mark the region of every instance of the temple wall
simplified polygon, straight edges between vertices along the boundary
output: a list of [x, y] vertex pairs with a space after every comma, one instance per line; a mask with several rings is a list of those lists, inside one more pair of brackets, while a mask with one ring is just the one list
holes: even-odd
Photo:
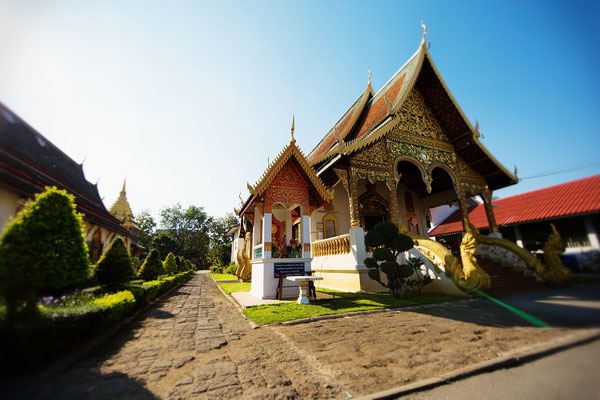
[[348, 234], [350, 227], [349, 202], [347, 193], [342, 184], [337, 184], [334, 188], [334, 197], [332, 203], [333, 209], [329, 211], [325, 210], [325, 207], [321, 207], [315, 211], [313, 213], [311, 217], [311, 227], [310, 231], [311, 235], [311, 241], [319, 240], [324, 238], [323, 230], [324, 230], [323, 218], [329, 214], [335, 218], [337, 230], [337, 236], [341, 235]]
[[0, 232], [3, 231], [5, 225], [9, 222], [10, 218], [16, 214], [18, 209], [21, 204], [21, 199], [18, 195], [11, 191], [5, 189], [0, 187]]

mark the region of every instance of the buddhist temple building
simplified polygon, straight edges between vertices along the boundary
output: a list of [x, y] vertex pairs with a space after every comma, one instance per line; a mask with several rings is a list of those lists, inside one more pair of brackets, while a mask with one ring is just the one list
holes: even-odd
[[[370, 251], [364, 244], [364, 234], [380, 222], [393, 221], [400, 231], [412, 237], [416, 246], [408, 253], [426, 260], [425, 270], [435, 281], [425, 289], [431, 291], [462, 294], [478, 289], [487, 290], [491, 287], [491, 276], [479, 265], [478, 259], [487, 257], [486, 262], [507, 264], [540, 281], [567, 281], [571, 274], [557, 261], [558, 233], [551, 239], [554, 246], [548, 253], [548, 259], [542, 262], [499, 234], [491, 201], [493, 191], [517, 183], [517, 177], [501, 165], [481, 143], [479, 131], [468, 120], [439, 73], [428, 50], [424, 34], [418, 49], [378, 92], [373, 91], [370, 75], [365, 89], [305, 159], [292, 140], [254, 186], [248, 185], [250, 196], [237, 211], [241, 222], [238, 236], [247, 245], [239, 247], [238, 260], [252, 266], [252, 293], [265, 298], [273, 295], [273, 272], [263, 274], [255, 292], [255, 266], [298, 258], [307, 272], [324, 278], [316, 284], [326, 288], [350, 291], [385, 291], [384, 287], [369, 278], [364, 262]], [[460, 251], [456, 254], [428, 236], [429, 209], [452, 203], [458, 203], [461, 227]], [[467, 201], [477, 196], [481, 198], [489, 233], [482, 236], [470, 222]]]
[[35, 194], [44, 191], [45, 187], [52, 186], [65, 190], [74, 196], [77, 210], [84, 215], [83, 219], [87, 245], [90, 251], [90, 259], [95, 262], [107, 245], [117, 236], [121, 236], [131, 243], [135, 235], [105, 208], [96, 185], [87, 181], [84, 175], [82, 164], [78, 164], [4, 105], [0, 103], [0, 230], [4, 227], [11, 217], [17, 214], [26, 200], [33, 198]]

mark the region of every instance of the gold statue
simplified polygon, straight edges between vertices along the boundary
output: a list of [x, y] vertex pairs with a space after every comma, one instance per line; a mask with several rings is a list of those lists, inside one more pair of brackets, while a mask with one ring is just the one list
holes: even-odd
[[252, 239], [251, 241], [252, 233], [250, 232], [246, 232], [243, 248], [239, 250], [237, 257], [238, 263], [238, 269], [235, 275], [244, 282], [249, 282], [251, 279], [252, 271], [252, 267], [248, 253], [251, 249]]

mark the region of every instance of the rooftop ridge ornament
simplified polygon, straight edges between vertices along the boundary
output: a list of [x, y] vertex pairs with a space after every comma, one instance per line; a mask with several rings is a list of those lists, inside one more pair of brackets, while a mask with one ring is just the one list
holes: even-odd
[[368, 69], [369, 75], [368, 81], [368, 85], [371, 85], [372, 72], [371, 69]]
[[426, 43], [427, 27], [423, 20], [421, 20], [421, 26], [422, 26], [424, 31], [423, 34], [422, 39], [422, 43]]
[[295, 116], [293, 113], [293, 119], [291, 129], [291, 135], [290, 144], [295, 144], [294, 132], [295, 128]]

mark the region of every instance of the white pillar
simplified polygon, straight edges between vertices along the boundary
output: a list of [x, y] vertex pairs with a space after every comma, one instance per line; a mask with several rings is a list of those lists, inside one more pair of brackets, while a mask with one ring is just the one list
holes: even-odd
[[301, 221], [301, 238], [302, 244], [303, 258], [311, 258], [310, 247], [310, 216], [302, 214]]
[[289, 245], [290, 241], [292, 238], [293, 219], [292, 216], [293, 210], [287, 210], [286, 208], [285, 215], [285, 245]]
[[364, 261], [366, 257], [366, 252], [364, 240], [365, 233], [362, 227], [351, 227], [349, 233], [350, 239], [351, 251], [358, 265], [364, 265]]
[[524, 246], [522, 234], [520, 228], [520, 226], [516, 225], [514, 225], [513, 228], [515, 234], [516, 240], [516, 244], [521, 247], [524, 248]]
[[593, 249], [600, 250], [600, 242], [599, 242], [597, 233], [593, 223], [590, 217], [585, 217], [584, 221], [587, 232], [590, 245]]
[[262, 230], [263, 242], [263, 259], [271, 259], [271, 248], [272, 250], [271, 236], [272, 214], [265, 212], [263, 218], [263, 226]]
[[261, 229], [260, 225], [262, 218], [262, 217], [258, 211], [255, 211], [253, 223], [252, 242], [252, 247], [253, 247], [258, 244], [261, 243]]

